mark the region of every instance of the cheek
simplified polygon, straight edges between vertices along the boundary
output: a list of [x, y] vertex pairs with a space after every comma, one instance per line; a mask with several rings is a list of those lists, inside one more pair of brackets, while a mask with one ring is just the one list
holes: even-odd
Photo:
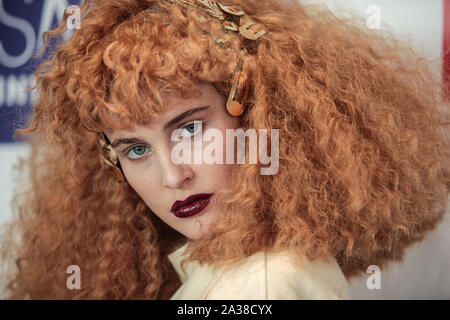
[[232, 117], [231, 124], [230, 128], [234, 128], [235, 129], [240, 127], [240, 118], [238, 117]]
[[124, 170], [128, 182], [133, 189], [150, 208], [152, 211], [157, 212], [159, 208], [158, 209], [158, 204], [161, 204], [161, 198], [156, 196], [161, 193], [157, 189], [158, 187], [157, 183], [155, 183], [156, 179], [150, 179], [150, 174], [137, 174], [134, 172], [130, 172], [130, 170]]
[[201, 171], [204, 178], [210, 180], [212, 185], [214, 185], [214, 189], [222, 189], [230, 183], [232, 174], [232, 170], [233, 166], [231, 164], [227, 164], [212, 164], [211, 165], [205, 164]]

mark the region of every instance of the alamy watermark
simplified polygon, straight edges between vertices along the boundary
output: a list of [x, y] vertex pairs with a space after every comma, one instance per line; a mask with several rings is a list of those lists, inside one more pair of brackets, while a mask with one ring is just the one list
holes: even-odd
[[81, 289], [81, 274], [80, 267], [77, 265], [69, 265], [66, 271], [67, 274], [72, 274], [67, 278], [66, 283], [66, 285], [69, 290], [77, 289]]
[[367, 273], [372, 273], [372, 275], [368, 277], [368, 278], [366, 282], [367, 288], [371, 290], [374, 289], [381, 289], [381, 271], [379, 266], [375, 265], [369, 265], [367, 269]]
[[366, 25], [370, 30], [379, 29], [381, 28], [381, 9], [379, 6], [375, 5], [371, 5], [366, 9], [366, 13], [370, 15], [369, 16], [366, 21]]
[[70, 15], [67, 19], [67, 29], [69, 30], [80, 29], [81, 27], [81, 17], [80, 10], [79, 6], [75, 5], [70, 5], [66, 10]]
[[[235, 152], [235, 145], [234, 140], [237, 138], [236, 152], [238, 164], [244, 164], [246, 156], [246, 137], [249, 141], [249, 152], [250, 164], [256, 164], [258, 160], [258, 153], [260, 163], [266, 165], [271, 165], [267, 167], [260, 168], [261, 175], [275, 175], [279, 169], [279, 129], [270, 129], [271, 138], [270, 136], [270, 157], [268, 154], [268, 129], [259, 129], [257, 134], [256, 130], [251, 128], [245, 131], [241, 128], [238, 129], [226, 129], [226, 155], [225, 164], [234, 164]], [[190, 138], [186, 139], [180, 139], [182, 128], [174, 130], [171, 135], [171, 141], [181, 142], [173, 147], [171, 154], [172, 162], [176, 164], [200, 164], [204, 163], [209, 164], [224, 164], [224, 157], [223, 153], [224, 139], [222, 131], [212, 128], [208, 129], [203, 133], [201, 121], [194, 121], [199, 126], [198, 133], [194, 135], [193, 150], [193, 162], [192, 159], [192, 146]], [[211, 142], [210, 143], [204, 146], [204, 142]]]

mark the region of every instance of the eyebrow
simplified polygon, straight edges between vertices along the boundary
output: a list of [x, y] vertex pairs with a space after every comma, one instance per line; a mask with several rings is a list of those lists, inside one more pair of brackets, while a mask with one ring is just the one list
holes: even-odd
[[[191, 109], [188, 110], [178, 115], [166, 123], [163, 128], [166, 130], [180, 122], [186, 118], [187, 118], [197, 113], [207, 109], [211, 106], [208, 105], [207, 106], [203, 106]], [[110, 145], [114, 148], [116, 148], [121, 145], [124, 145], [136, 143], [146, 143], [143, 140], [138, 138], [133, 137], [131, 138], [123, 138], [117, 139]]]

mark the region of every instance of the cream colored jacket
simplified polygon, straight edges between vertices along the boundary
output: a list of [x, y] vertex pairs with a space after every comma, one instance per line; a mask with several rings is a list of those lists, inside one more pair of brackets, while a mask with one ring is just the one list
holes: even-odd
[[187, 243], [167, 255], [169, 259], [183, 283], [170, 299], [175, 300], [240, 300], [329, 299], [349, 299], [347, 282], [340, 268], [335, 259], [331, 257], [328, 261], [321, 259], [312, 260], [305, 258], [300, 261], [294, 260], [293, 256], [287, 251], [281, 252], [259, 252], [230, 267], [221, 268], [216, 271], [208, 265], [201, 266], [198, 262], [192, 261], [185, 263], [185, 273], [181, 268], [181, 260], [186, 257], [184, 253]]

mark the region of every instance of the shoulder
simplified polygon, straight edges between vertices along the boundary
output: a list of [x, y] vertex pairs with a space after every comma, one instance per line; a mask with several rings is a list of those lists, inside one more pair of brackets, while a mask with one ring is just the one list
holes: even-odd
[[296, 254], [286, 250], [281, 252], [259, 252], [245, 259], [239, 263], [220, 272], [215, 281], [211, 284], [207, 294], [206, 299], [274, 300], [289, 299], [348, 299], [348, 287], [346, 279], [334, 258], [310, 260], [304, 256]]

